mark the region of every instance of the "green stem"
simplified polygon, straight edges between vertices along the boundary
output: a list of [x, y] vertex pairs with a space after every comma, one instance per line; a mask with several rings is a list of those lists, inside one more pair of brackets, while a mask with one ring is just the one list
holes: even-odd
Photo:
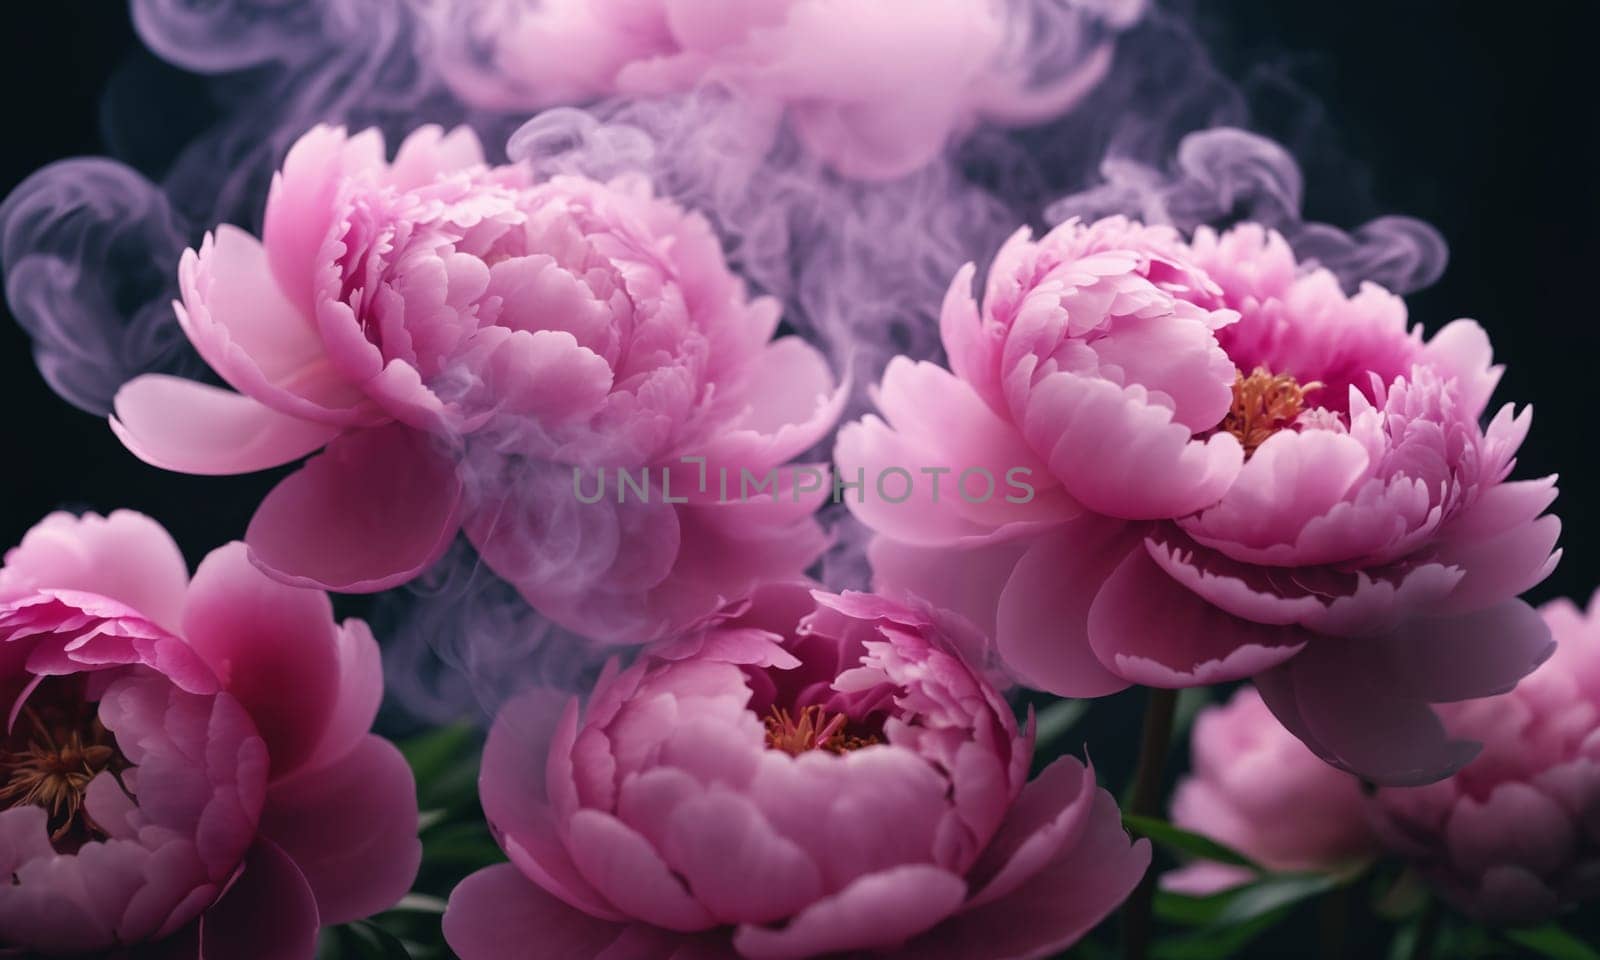
[[[1171, 743], [1177, 694], [1174, 690], [1150, 688], [1143, 722], [1141, 747], [1129, 804], [1129, 813], [1146, 817], [1160, 817], [1165, 767]], [[1153, 864], [1123, 907], [1123, 955], [1126, 960], [1146, 960], [1151, 939], [1153, 904], [1158, 876]]]
[[1320, 952], [1323, 960], [1344, 960], [1346, 952], [1346, 935], [1350, 910], [1350, 886], [1341, 885], [1323, 895], [1319, 904]]
[[1410, 954], [1410, 960], [1431, 960], [1441, 921], [1441, 908], [1437, 897], [1430, 897], [1425, 905], [1416, 930], [1416, 934]]

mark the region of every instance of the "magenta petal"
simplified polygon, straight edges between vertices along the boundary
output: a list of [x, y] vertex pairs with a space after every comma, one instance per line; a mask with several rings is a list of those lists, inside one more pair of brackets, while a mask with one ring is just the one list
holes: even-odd
[[260, 826], [261, 835], [272, 841], [295, 861], [315, 895], [323, 924], [344, 923], [369, 916], [393, 906], [410, 888], [421, 862], [416, 784], [403, 755], [387, 740], [369, 735], [347, 756], [325, 769], [309, 771], [270, 786]]
[[1101, 662], [1090, 643], [1089, 616], [1096, 596], [1123, 557], [1136, 550], [1138, 532], [1124, 524], [1087, 516], [1037, 540], [1017, 564], [1000, 597], [997, 621], [997, 646], [1007, 666], [1024, 684], [1064, 696], [1093, 697], [1110, 694], [1127, 686], [1128, 680]]
[[171, 630], [178, 626], [189, 578], [185, 560], [171, 536], [153, 519], [132, 511], [120, 510], [103, 517], [89, 512], [78, 517], [64, 512], [51, 513], [29, 530], [18, 546], [5, 553], [5, 567], [0, 572], [0, 596], [14, 589], [44, 588], [83, 591], [116, 600], [150, 620]]
[[196, 475], [225, 475], [251, 472], [277, 466], [300, 458], [325, 445], [341, 432], [341, 428], [304, 420], [277, 411], [243, 395], [185, 379], [149, 373], [125, 384], [116, 394], [111, 428], [127, 449], [146, 463], [169, 470]]
[[203, 957], [233, 960], [304, 960], [314, 955], [320, 923], [313, 893], [293, 861], [270, 841], [258, 840], [248, 853], [237, 878], [220, 899], [201, 917], [201, 950]]
[[1465, 766], [1479, 751], [1479, 744], [1450, 738], [1437, 715], [1426, 702], [1394, 696], [1383, 687], [1383, 679], [1339, 656], [1339, 638], [1311, 644], [1298, 658], [1255, 679], [1263, 698], [1281, 722], [1324, 760], [1381, 786], [1417, 786], [1440, 780]]
[[341, 759], [361, 742], [373, 725], [383, 696], [383, 674], [379, 647], [365, 621], [350, 619], [340, 625], [337, 639], [338, 683], [334, 708], [313, 756], [306, 761], [306, 769], [314, 770]]
[[452, 891], [443, 920], [444, 935], [449, 947], [464, 960], [521, 960], [527, 956], [535, 943], [542, 955], [553, 957], [598, 957], [627, 931], [627, 925], [592, 917], [560, 901], [523, 876], [511, 864], [501, 864], [480, 870], [466, 878]]
[[583, 809], [572, 816], [567, 825], [567, 849], [582, 876], [624, 913], [670, 930], [689, 932], [711, 928], [717, 923], [703, 906], [694, 898], [644, 837], [612, 815], [595, 809]]
[[1433, 703], [1458, 701], [1492, 696], [1507, 692], [1553, 654], [1556, 648], [1550, 629], [1538, 612], [1521, 600], [1509, 600], [1471, 614], [1409, 620], [1382, 637], [1349, 641], [1350, 649], [1341, 654], [1349, 659], [1368, 655], [1364, 669], [1395, 694]]
[[733, 941], [740, 954], [753, 960], [794, 960], [845, 951], [898, 947], [907, 939], [926, 930], [957, 910], [966, 892], [962, 879], [929, 864], [908, 864], [858, 878], [836, 894], [817, 901], [796, 916], [781, 930], [749, 925], [738, 927]]
[[968, 878], [975, 883], [983, 876], [982, 887], [968, 900], [968, 910], [999, 899], [1020, 887], [1051, 861], [1063, 847], [1075, 846], [1088, 821], [1096, 795], [1092, 772], [1074, 757], [1060, 757], [1024, 786], [1000, 829]]
[[1168, 688], [1198, 686], [1246, 678], [1295, 657], [1311, 636], [1298, 628], [1262, 625], [1233, 617], [1182, 587], [1166, 574], [1145, 549], [1134, 549], [1107, 580], [1088, 611], [1088, 637], [1095, 654], [1107, 668], [1138, 684]]
[[245, 539], [255, 563], [286, 582], [347, 592], [374, 592], [407, 582], [439, 558], [456, 534], [461, 485], [452, 463], [429, 446], [428, 438], [400, 425], [344, 434], [268, 494], [253, 517]]
[[551, 803], [551, 777], [565, 777], [565, 791], [572, 792], [570, 759], [563, 766], [556, 751], [571, 751], [578, 704], [548, 689], [536, 688], [505, 703], [496, 717], [484, 748], [479, 793], [486, 818], [497, 833], [505, 838], [507, 853], [523, 872], [556, 897], [594, 916], [621, 917], [579, 873], [560, 837]]
[[1096, 789], [1087, 825], [1077, 843], [1066, 846], [1028, 882], [998, 901], [957, 915], [913, 943], [895, 960], [1003, 960], [1052, 956], [1083, 937], [1126, 899], [1150, 866], [1152, 848], [1146, 838], [1131, 842], [1121, 823], [1120, 811], [1109, 793]]
[[198, 567], [184, 610], [183, 633], [192, 648], [214, 668], [226, 689], [245, 705], [269, 749], [274, 780], [296, 770], [317, 749], [334, 708], [339, 678], [336, 629], [330, 600], [323, 592], [284, 585], [267, 577], [249, 562], [244, 545], [235, 541], [212, 552]]

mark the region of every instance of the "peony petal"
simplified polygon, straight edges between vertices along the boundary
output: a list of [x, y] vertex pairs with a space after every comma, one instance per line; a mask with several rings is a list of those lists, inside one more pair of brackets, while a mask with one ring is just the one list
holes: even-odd
[[1124, 830], [1116, 803], [1106, 791], [1096, 789], [1088, 821], [1077, 843], [1061, 847], [1046, 866], [1008, 896], [951, 918], [894, 955], [897, 960], [1012, 960], [1052, 956], [1083, 937], [1127, 898], [1150, 866], [1151, 848], [1148, 839], [1132, 841]]
[[344, 129], [320, 124], [300, 137], [286, 155], [281, 173], [275, 176], [269, 192], [262, 234], [273, 274], [284, 295], [303, 318], [313, 317], [318, 257], [337, 217], [337, 197], [343, 180], [364, 170], [382, 170], [384, 163], [383, 135], [374, 128], [349, 138]]
[[1219, 502], [1240, 472], [1244, 452], [1232, 435], [1222, 431], [1203, 441], [1191, 438], [1191, 431], [1174, 421], [1171, 409], [1153, 401], [1141, 385], [1122, 387], [1108, 381], [1056, 371], [1030, 388], [1022, 418], [1025, 434], [1033, 448], [1046, 456], [1051, 470], [1071, 496], [1090, 509], [1109, 516], [1130, 519], [1178, 518]]
[[745, 410], [701, 450], [685, 451], [707, 457], [706, 470], [714, 472], [724, 466], [731, 470], [788, 462], [818, 443], [837, 421], [848, 395], [848, 384], [837, 385], [825, 358], [816, 348], [797, 337], [784, 337], [765, 345], [743, 373]]
[[280, 413], [247, 396], [181, 378], [148, 373], [128, 382], [116, 393], [111, 428], [129, 451], [148, 464], [172, 471], [198, 475], [222, 475], [246, 473], [278, 466], [306, 456], [339, 435], [341, 428]]
[[819, 870], [806, 853], [775, 830], [751, 801], [735, 793], [720, 790], [693, 796], [677, 804], [668, 815], [660, 847], [663, 857], [720, 923], [774, 923], [799, 912], [823, 893]]
[[297, 864], [314, 893], [322, 924], [344, 923], [370, 916], [393, 906], [410, 888], [421, 862], [416, 785], [410, 769], [401, 753], [388, 741], [369, 735], [336, 764], [271, 784], [260, 826], [261, 835], [274, 843]]
[[330, 365], [324, 343], [308, 313], [299, 311], [285, 297], [269, 273], [266, 253], [256, 238], [226, 224], [207, 237], [198, 253], [187, 251], [180, 263], [179, 278], [184, 297], [177, 319], [201, 356], [234, 388], [287, 415], [337, 425], [377, 422], [380, 417], [356, 384], [345, 379]]
[[1036, 541], [1017, 564], [999, 598], [996, 643], [1005, 664], [1024, 684], [1062, 696], [1093, 697], [1108, 695], [1126, 687], [1129, 681], [1103, 663], [1092, 648], [1089, 628], [1091, 607], [1113, 571], [1137, 546], [1138, 528], [1097, 517], [1084, 517]]
[[293, 773], [311, 756], [325, 734], [339, 688], [338, 638], [330, 599], [320, 591], [291, 587], [270, 579], [249, 562], [245, 545], [236, 541], [211, 552], [198, 568], [183, 611], [183, 633], [192, 648], [216, 671], [223, 684], [249, 711], [270, 752], [274, 780]]
[[505, 703], [496, 717], [484, 749], [479, 792], [485, 816], [520, 869], [551, 894], [590, 915], [621, 920], [620, 916], [581, 875], [558, 835], [548, 779], [552, 774], [566, 779], [565, 791], [572, 791], [570, 758], [562, 765], [562, 751], [570, 754], [577, 717], [575, 701], [553, 691], [537, 687]]
[[1327, 762], [1381, 786], [1418, 786], [1445, 778], [1469, 763], [1479, 751], [1479, 744], [1450, 738], [1436, 714], [1425, 701], [1397, 697], [1384, 688], [1385, 679], [1374, 675], [1359, 658], [1347, 658], [1340, 653], [1345, 641], [1334, 639], [1311, 644], [1299, 657], [1254, 679], [1263, 698], [1283, 725]]
[[335, 705], [314, 755], [305, 762], [306, 769], [316, 769], [343, 758], [360, 743], [372, 727], [382, 700], [384, 680], [379, 645], [365, 621], [350, 619], [340, 625], [337, 639], [338, 689], [334, 697]]
[[474, 130], [467, 126], [458, 126], [447, 133], [439, 125], [429, 124], [414, 129], [402, 142], [385, 178], [390, 186], [399, 191], [410, 191], [430, 184], [440, 176], [480, 165], [485, 162], [482, 146]]
[[1063, 849], [1075, 846], [1088, 823], [1097, 794], [1092, 772], [1074, 757], [1059, 757], [1026, 785], [1009, 810], [1004, 823], [968, 876], [969, 881], [980, 885], [966, 906], [969, 910], [1005, 897], [1042, 869]]
[[83, 591], [116, 600], [150, 620], [169, 629], [177, 628], [188, 583], [188, 570], [180, 550], [165, 529], [153, 519], [133, 511], [119, 510], [104, 517], [90, 512], [77, 517], [63, 512], [51, 513], [28, 531], [19, 544], [5, 554], [5, 566], [0, 571], [0, 597], [14, 589], [50, 588]]
[[734, 934], [734, 944], [740, 955], [755, 960], [786, 960], [830, 954], [836, 952], [894, 948], [946, 918], [959, 907], [967, 889], [961, 878], [929, 864], [908, 864], [858, 878], [836, 894], [814, 902], [780, 930], [742, 924]]
[[1171, 688], [1198, 686], [1245, 678], [1282, 663], [1298, 654], [1311, 637], [1296, 627], [1263, 625], [1235, 618], [1180, 586], [1155, 563], [1146, 549], [1135, 549], [1123, 560], [1094, 599], [1088, 613], [1088, 639], [1095, 654], [1105, 666], [1128, 680], [1148, 686]]
[[567, 850], [583, 877], [623, 912], [646, 922], [671, 930], [687, 932], [707, 929], [716, 925], [716, 921], [689, 892], [642, 836], [615, 817], [595, 809], [582, 809], [572, 816], [567, 825]]
[[536, 943], [542, 956], [575, 958], [598, 957], [628, 930], [624, 924], [592, 917], [551, 896], [508, 864], [500, 864], [477, 871], [458, 884], [451, 893], [443, 921], [443, 933], [450, 948], [463, 960], [523, 960]]
[[347, 592], [374, 592], [409, 581], [439, 558], [456, 534], [461, 485], [453, 464], [430, 447], [428, 439], [403, 426], [391, 426], [345, 434], [272, 490], [257, 509], [245, 537], [255, 563], [286, 582]]
[[314, 955], [320, 923], [313, 893], [293, 861], [268, 840], [258, 840], [248, 853], [238, 876], [219, 901], [202, 916], [200, 930], [202, 956], [235, 960], [303, 960]]

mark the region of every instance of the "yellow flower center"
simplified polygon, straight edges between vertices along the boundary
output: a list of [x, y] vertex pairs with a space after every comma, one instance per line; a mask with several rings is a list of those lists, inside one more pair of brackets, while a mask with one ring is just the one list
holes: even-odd
[[90, 783], [103, 771], [118, 776], [131, 766], [116, 745], [113, 735], [104, 727], [93, 704], [38, 696], [42, 691], [35, 691], [35, 699], [45, 699], [43, 706], [24, 706], [9, 734], [0, 740], [0, 809], [29, 805], [41, 807], [47, 812], [51, 841], [64, 852], [73, 851], [87, 842], [106, 839], [107, 833], [90, 818], [83, 802]]
[[767, 747], [783, 751], [793, 756], [817, 749], [838, 754], [881, 743], [881, 739], [873, 734], [854, 734], [845, 730], [849, 719], [842, 713], [830, 714], [821, 707], [814, 705], [803, 708], [792, 716], [787, 709], [773, 707], [764, 719]]
[[1218, 429], [1231, 434], [1239, 441], [1248, 457], [1269, 437], [1294, 421], [1306, 407], [1304, 395], [1323, 386], [1319, 381], [1300, 385], [1293, 376], [1285, 374], [1273, 374], [1258, 366], [1249, 376], [1239, 372], [1232, 387], [1233, 399], [1231, 407]]

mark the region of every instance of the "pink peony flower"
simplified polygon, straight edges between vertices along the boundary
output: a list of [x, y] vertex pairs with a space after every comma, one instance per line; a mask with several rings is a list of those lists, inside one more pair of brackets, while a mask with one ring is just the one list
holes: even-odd
[[444, 920], [447, 941], [466, 960], [520, 957], [536, 941], [552, 956], [616, 956], [788, 958], [861, 951], [922, 960], [1043, 957], [1077, 940], [1127, 896], [1150, 863], [1148, 841], [1129, 842], [1113, 801], [1078, 760], [1063, 757], [1027, 784], [1033, 733], [1019, 731], [1008, 705], [957, 650], [973, 648], [960, 627], [867, 595], [813, 595], [800, 585], [763, 587], [745, 608], [648, 654], [624, 671], [609, 666], [584, 708], [540, 692], [514, 700], [498, 715], [486, 748], [480, 788], [484, 809], [512, 863], [479, 871], [454, 891]]
[[1143, 0], [1053, 6], [1022, 0], [749, 0], [686, 4], [675, 0], [550, 0], [533, 6], [522, 0], [482, 0], [466, 4], [435, 4], [425, 20], [431, 27], [435, 63], [453, 92], [472, 105], [492, 110], [525, 111], [586, 102], [613, 95], [634, 98], [680, 93], [708, 84], [727, 88], [765, 109], [770, 139], [782, 115], [808, 151], [848, 177], [872, 179], [899, 177], [933, 160], [950, 138], [984, 120], [1014, 124], [1040, 121], [1067, 110], [1097, 84], [1112, 61], [1111, 31], [1128, 26], [1142, 14]]
[[[380, 135], [316, 128], [293, 147], [268, 199], [263, 242], [227, 225], [182, 259], [180, 322], [200, 353], [239, 394], [161, 375], [139, 377], [119, 391], [112, 426], [130, 449], [151, 464], [189, 473], [228, 474], [271, 468], [325, 448], [267, 496], [245, 535], [253, 562], [285, 582], [357, 593], [405, 583], [438, 558], [462, 526], [487, 563], [549, 615], [582, 632], [650, 636], [707, 614], [763, 576], [795, 576], [821, 552], [824, 538], [810, 517], [824, 491], [792, 491], [784, 478], [773, 497], [728, 503], [696, 477], [703, 468], [747, 469], [760, 478], [819, 441], [844, 401], [819, 353], [793, 337], [769, 342], [779, 318], [774, 300], [748, 300], [707, 225], [630, 180], [603, 184], [565, 176], [534, 185], [519, 167], [487, 168], [472, 132], [419, 129], [387, 163]], [[579, 510], [572, 471], [589, 469], [581, 489], [590, 494], [605, 466], [649, 474], [657, 488], [650, 504], [617, 504], [619, 493]], [[677, 469], [666, 503], [660, 476]]]
[[1600, 899], [1600, 597], [1597, 593], [1586, 614], [1564, 599], [1548, 604], [1541, 611], [1559, 643], [1554, 657], [1507, 695], [1444, 707], [1446, 727], [1455, 735], [1485, 741], [1483, 753], [1451, 779], [1424, 787], [1380, 790], [1377, 796], [1383, 838], [1391, 850], [1410, 859], [1443, 895], [1468, 914], [1488, 922], [1522, 925], [1540, 922], [1580, 902]]
[[[1275, 871], [1334, 872], [1373, 857], [1379, 850], [1359, 780], [1324, 763], [1274, 718], [1256, 690], [1244, 686], [1223, 706], [1205, 707], [1196, 718], [1191, 737], [1191, 774], [1179, 783], [1172, 802], [1171, 819], [1176, 825], [1218, 841]], [[1163, 876], [1163, 886], [1192, 895], [1205, 895], [1245, 882], [1253, 876], [1248, 869], [1207, 861], [1197, 861]]]
[[[1249, 224], [1219, 236], [1203, 228], [1189, 245], [1173, 231], [1111, 218], [1088, 226], [1070, 221], [1036, 242], [1020, 232], [998, 253], [979, 310], [970, 266], [954, 279], [941, 322], [952, 371], [901, 360], [887, 368], [876, 400], [883, 414], [842, 429], [835, 458], [846, 476], [949, 469], [941, 501], [925, 474], [902, 503], [879, 496], [849, 497], [850, 508], [879, 535], [871, 554], [880, 591], [916, 593], [994, 630], [1001, 655], [1024, 683], [1062, 695], [1098, 697], [1134, 683], [1170, 689], [1254, 677], [1272, 711], [1319, 756], [1378, 782], [1423, 783], [1460, 769], [1477, 747], [1448, 737], [1429, 704], [1503, 693], [1550, 653], [1549, 631], [1517, 594], [1544, 578], [1557, 561], [1558, 519], [1541, 515], [1555, 496], [1554, 478], [1506, 483], [1531, 418], [1505, 407], [1480, 427], [1497, 376], [1486, 334], [1472, 321], [1455, 321], [1428, 340], [1407, 325], [1403, 301], [1372, 284], [1347, 297], [1329, 272], [1299, 267], [1281, 237]], [[973, 471], [1026, 480], [1028, 492], [986, 496], [983, 475]]]
[[76, 955], [123, 949], [144, 957], [311, 958], [319, 926], [362, 918], [390, 907], [408, 890], [420, 860], [415, 785], [405, 761], [390, 743], [367, 733], [383, 692], [378, 647], [362, 621], [335, 624], [326, 594], [279, 585], [252, 568], [238, 543], [213, 551], [190, 580], [176, 545], [153, 520], [124, 510], [107, 516], [51, 514], [31, 531], [0, 568], [0, 698], [9, 720], [0, 748], [0, 876], [0, 956]]

